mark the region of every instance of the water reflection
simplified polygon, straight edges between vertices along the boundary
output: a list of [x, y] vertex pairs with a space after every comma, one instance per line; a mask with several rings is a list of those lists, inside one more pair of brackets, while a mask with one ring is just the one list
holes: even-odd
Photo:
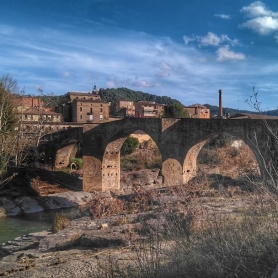
[[0, 244], [13, 239], [16, 237], [34, 232], [42, 231], [43, 230], [49, 229], [53, 226], [54, 219], [57, 213], [64, 213], [70, 217], [71, 219], [75, 218], [78, 211], [77, 209], [67, 209], [63, 210], [54, 210], [50, 211], [31, 214], [26, 215], [18, 217], [8, 217], [0, 218]]

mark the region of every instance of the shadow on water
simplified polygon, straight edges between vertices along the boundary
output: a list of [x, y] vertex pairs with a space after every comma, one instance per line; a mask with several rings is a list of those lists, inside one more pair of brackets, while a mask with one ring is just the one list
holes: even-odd
[[47, 211], [37, 213], [29, 214], [24, 215], [19, 217], [6, 217], [0, 218], [0, 244], [13, 239], [20, 236], [30, 234], [28, 233], [38, 232], [52, 228], [56, 215], [62, 213], [66, 214], [71, 220], [77, 217], [79, 213], [79, 209], [75, 208], [69, 208], [67, 209], [63, 209]]
[[31, 196], [35, 197], [41, 194], [33, 188], [31, 184], [34, 179], [41, 182], [46, 184], [45, 189], [48, 185], [49, 190], [51, 190], [54, 192], [46, 192], [51, 194], [56, 193], [67, 190], [76, 191], [82, 191], [82, 180], [78, 176], [68, 173], [61, 171], [53, 171], [45, 169], [28, 167], [29, 168], [21, 167], [10, 167], [7, 175], [11, 176], [16, 173], [15, 177], [0, 190], [0, 197], [17, 198], [23, 196]]

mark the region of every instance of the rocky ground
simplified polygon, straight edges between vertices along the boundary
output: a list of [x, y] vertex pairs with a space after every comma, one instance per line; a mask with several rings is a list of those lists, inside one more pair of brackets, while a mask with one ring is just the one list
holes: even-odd
[[[256, 194], [250, 193], [251, 185], [245, 181], [246, 187], [240, 187], [239, 184], [243, 184], [243, 180], [236, 180], [218, 175], [207, 176], [206, 181], [202, 183], [198, 177], [185, 187], [161, 188], [159, 173], [159, 169], [154, 170], [143, 170], [136, 172], [124, 173], [125, 177], [121, 190], [117, 192], [89, 193], [64, 189], [60, 192], [41, 196], [15, 198], [13, 202], [22, 210], [28, 213], [28, 206], [33, 211], [39, 208], [52, 209], [61, 206], [80, 206], [80, 217], [74, 220], [62, 219], [57, 229], [22, 236], [3, 244], [0, 248], [0, 276], [19, 277], [104, 277], [98, 274], [102, 265], [107, 265], [107, 261], [120, 261], [122, 265], [135, 263], [138, 255], [137, 245], [140, 240], [153, 233], [169, 233], [172, 228], [170, 218], [176, 215], [181, 223], [187, 223], [196, 228], [211, 219], [218, 217], [235, 217], [258, 201]], [[41, 190], [37, 184], [36, 190]], [[42, 182], [42, 187], [46, 186]]]
[[[43, 210], [56, 209], [74, 206], [80, 208], [79, 218], [71, 220], [62, 217], [54, 226], [52, 230], [22, 236], [3, 244], [0, 248], [0, 276], [18, 277], [106, 277], [101, 274], [104, 267], [115, 261], [120, 261], [121, 265], [134, 263], [138, 257], [138, 244], [148, 236], [155, 233], [164, 234], [170, 234], [177, 223], [172, 223], [173, 218], [183, 226], [197, 229], [212, 219], [220, 218], [238, 217], [240, 213], [262, 201], [254, 191], [254, 183], [247, 179], [245, 175], [254, 169], [254, 161], [246, 156], [236, 156], [240, 170], [228, 159], [236, 154], [224, 152], [226, 156], [225, 161], [210, 167], [204, 166], [199, 168], [199, 177], [195, 178], [186, 186], [179, 186], [163, 189], [158, 169], [123, 172], [121, 176], [121, 190], [101, 193], [87, 193], [81, 191], [81, 184], [80, 173], [51, 172], [46, 170], [32, 169], [21, 173], [25, 179], [19, 178], [15, 185], [1, 192], [0, 202], [2, 209], [2, 215], [18, 215], [22, 213], [33, 213]], [[241, 170], [245, 167], [246, 171]]]

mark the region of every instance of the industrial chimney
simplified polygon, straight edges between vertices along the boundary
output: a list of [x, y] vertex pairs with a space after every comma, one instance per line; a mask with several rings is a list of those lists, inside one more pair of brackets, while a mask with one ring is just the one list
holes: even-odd
[[219, 118], [223, 118], [223, 114], [222, 103], [222, 90], [219, 90], [219, 112], [218, 116]]

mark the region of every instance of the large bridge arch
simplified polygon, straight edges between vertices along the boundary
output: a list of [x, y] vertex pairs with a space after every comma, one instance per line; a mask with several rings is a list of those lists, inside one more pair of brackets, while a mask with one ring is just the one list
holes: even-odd
[[205, 138], [200, 139], [197, 143], [189, 147], [186, 153], [183, 166], [183, 183], [185, 184], [193, 178], [197, 176], [197, 162], [198, 156], [201, 150], [207, 142], [215, 136], [224, 133], [230, 134], [236, 140], [241, 140], [250, 150], [254, 155], [260, 171], [260, 175], [263, 176], [264, 166], [264, 160], [258, 146], [249, 138], [245, 136], [246, 134], [241, 132], [225, 131], [225, 128], [224, 131], [214, 132], [205, 136]]
[[135, 132], [140, 131], [150, 136], [160, 150], [160, 144], [159, 129], [160, 129], [157, 118], [152, 121], [139, 121], [135, 118], [130, 125], [130, 121], [120, 121], [106, 124], [104, 131], [102, 125], [95, 127], [87, 132], [85, 126], [85, 135], [91, 143], [91, 144], [85, 146], [83, 150], [83, 189], [86, 191], [101, 191], [115, 189], [120, 189], [120, 151], [123, 144], [127, 137]]

